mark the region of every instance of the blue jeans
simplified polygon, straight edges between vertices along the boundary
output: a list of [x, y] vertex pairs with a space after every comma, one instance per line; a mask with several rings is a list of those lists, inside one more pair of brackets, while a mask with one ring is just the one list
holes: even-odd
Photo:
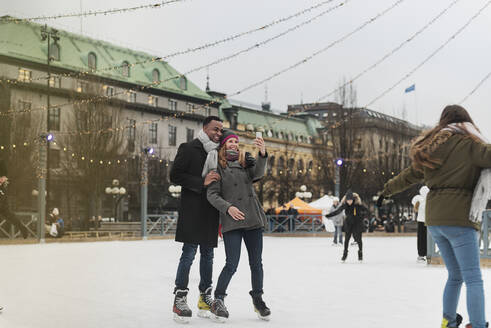
[[478, 237], [476, 230], [470, 227], [448, 226], [427, 226], [439, 249], [448, 271], [448, 278], [443, 295], [443, 316], [449, 320], [449, 327], [455, 327], [456, 312], [462, 284], [465, 281], [467, 293], [467, 309], [471, 323], [473, 328], [484, 328], [486, 324], [484, 304], [484, 290], [480, 267], [480, 259]]
[[189, 278], [189, 272], [199, 245], [200, 251], [200, 277], [199, 290], [203, 292], [212, 285], [212, 280], [213, 262], [214, 252], [212, 247], [208, 247], [196, 244], [184, 243], [182, 249], [182, 254], [179, 263], [175, 283], [175, 290], [179, 289], [183, 290], [188, 288]]
[[226, 263], [219, 277], [215, 293], [215, 298], [223, 298], [227, 295], [226, 291], [233, 275], [236, 271], [240, 258], [242, 238], [243, 239], [248, 252], [249, 262], [251, 273], [252, 288], [251, 295], [254, 296], [258, 296], [263, 294], [263, 272], [262, 259], [263, 237], [262, 229], [247, 230], [243, 229], [239, 229], [224, 233], [223, 238], [225, 247], [226, 259]]
[[335, 245], [338, 241], [338, 237], [339, 239], [339, 243], [342, 244], [343, 242], [343, 237], [342, 226], [335, 226], [334, 239], [334, 241]]

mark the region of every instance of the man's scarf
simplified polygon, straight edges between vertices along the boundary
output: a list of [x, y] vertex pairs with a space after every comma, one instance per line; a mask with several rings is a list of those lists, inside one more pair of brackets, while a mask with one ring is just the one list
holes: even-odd
[[207, 153], [207, 157], [202, 171], [202, 175], [203, 179], [210, 171], [217, 169], [218, 158], [218, 154], [217, 150], [219, 146], [219, 144], [212, 141], [204, 131], [205, 130], [200, 130], [197, 137], [203, 145], [204, 149]]

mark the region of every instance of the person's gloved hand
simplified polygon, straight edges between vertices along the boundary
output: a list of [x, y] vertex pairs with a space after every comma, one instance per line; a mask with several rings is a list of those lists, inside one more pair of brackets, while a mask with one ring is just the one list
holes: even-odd
[[382, 205], [382, 203], [385, 197], [382, 195], [381, 194], [377, 200], [376, 205], [376, 206], [380, 208]]
[[250, 152], [246, 152], [245, 155], [245, 160], [246, 168], [248, 168], [253, 167], [256, 163], [256, 159], [252, 156]]

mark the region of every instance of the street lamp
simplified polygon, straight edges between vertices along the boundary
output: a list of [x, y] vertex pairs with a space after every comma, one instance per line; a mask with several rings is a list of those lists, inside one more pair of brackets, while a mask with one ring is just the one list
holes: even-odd
[[311, 199], [312, 197], [312, 193], [307, 191], [307, 187], [305, 185], [301, 185], [303, 186], [300, 186], [300, 192], [296, 192], [296, 197], [303, 199]]
[[338, 158], [335, 162], [336, 166], [335, 167], [335, 196], [339, 198], [340, 196], [340, 169], [343, 165], [344, 164], [344, 160], [342, 158]]
[[181, 194], [182, 190], [181, 186], [177, 185], [170, 185], [168, 189], [168, 190], [174, 198], [179, 198]]
[[127, 191], [124, 187], [118, 187], [119, 185], [119, 180], [115, 179], [112, 182], [112, 186], [109, 186], [105, 188], [105, 193], [109, 195], [112, 195], [115, 203], [114, 208], [114, 220], [117, 221], [117, 207], [121, 199], [123, 198]]

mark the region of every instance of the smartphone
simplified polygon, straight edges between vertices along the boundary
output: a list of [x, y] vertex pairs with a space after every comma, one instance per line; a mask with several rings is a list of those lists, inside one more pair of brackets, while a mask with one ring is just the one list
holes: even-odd
[[256, 138], [262, 138], [262, 132], [258, 131], [256, 133]]

